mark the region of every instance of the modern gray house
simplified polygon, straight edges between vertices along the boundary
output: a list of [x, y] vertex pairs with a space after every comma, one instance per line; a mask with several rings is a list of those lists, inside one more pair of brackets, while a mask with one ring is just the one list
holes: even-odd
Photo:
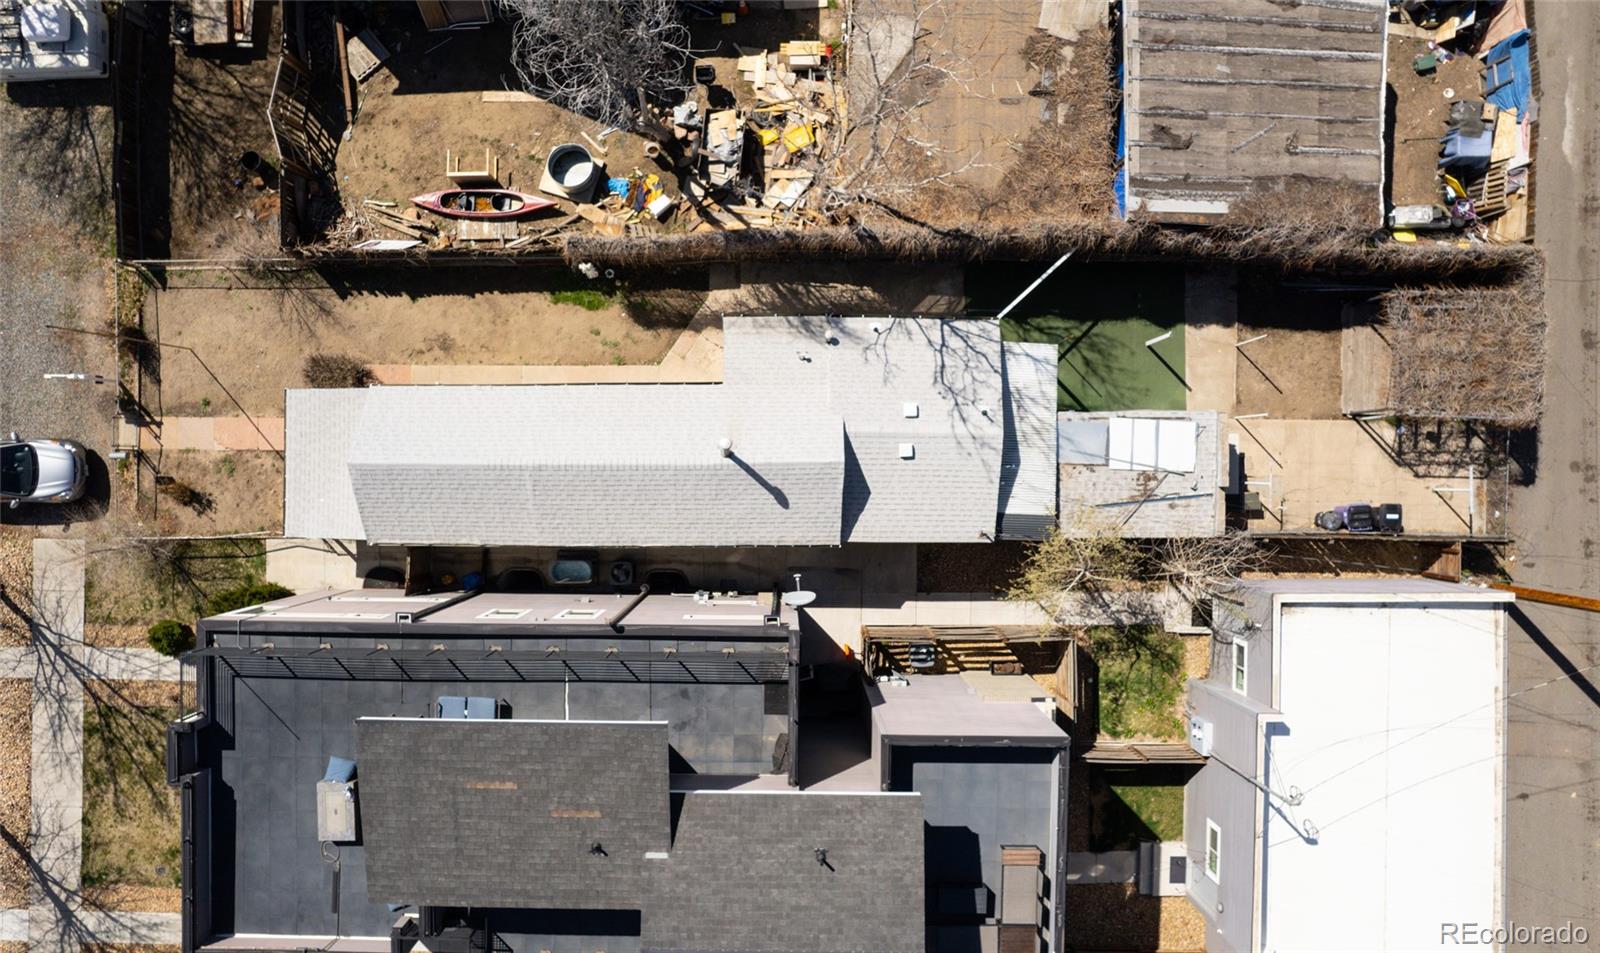
[[[800, 612], [773, 593], [600, 591], [594, 587], [566, 592], [334, 590], [298, 595], [200, 620], [194, 709], [169, 730], [168, 779], [180, 789], [183, 814], [183, 950], [510, 951], [641, 953], [870, 953], [979, 952], [1001, 934], [1029, 950], [1056, 950], [1061, 935], [1067, 738], [1035, 702], [985, 698], [952, 684], [932, 703], [915, 687], [909, 694], [868, 697], [854, 662], [802, 665]], [[805, 713], [805, 699], [830, 679], [866, 702], [855, 714]], [[871, 736], [871, 746], [850, 755], [851, 738]], [[801, 763], [827, 764], [802, 784]]]
[[[1504, 921], [1505, 608], [1514, 598], [1506, 592], [1422, 579], [1287, 579], [1244, 583], [1234, 599], [1216, 601], [1210, 677], [1188, 682], [1190, 743], [1209, 760], [1186, 786], [1187, 895], [1206, 920], [1206, 946], [1211, 953], [1284, 950], [1413, 949], [1438, 946], [1440, 923]], [[1329, 921], [1330, 903], [1338, 907], [1337, 924]]]
[[1052, 523], [1056, 504], [1054, 431], [1056, 355], [1054, 346], [1002, 343], [997, 320], [824, 317], [726, 317], [723, 382], [710, 384], [403, 386], [345, 390], [290, 390], [286, 396], [285, 535], [409, 545], [728, 546], [990, 541], [998, 537], [1040, 538]]

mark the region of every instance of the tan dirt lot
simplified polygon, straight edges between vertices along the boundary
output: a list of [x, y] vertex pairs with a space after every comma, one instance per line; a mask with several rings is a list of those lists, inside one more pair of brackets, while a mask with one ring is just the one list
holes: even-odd
[[162, 450], [158, 460], [161, 471], [197, 491], [203, 498], [188, 508], [168, 497], [158, 497], [156, 524], [163, 536], [204, 536], [281, 530], [282, 521], [284, 460], [278, 454], [266, 451], [221, 452], [182, 450]]
[[[312, 353], [348, 354], [371, 364], [649, 364], [661, 360], [688, 316], [632, 318], [619, 300], [598, 311], [551, 301], [549, 275], [495, 270], [487, 276], [453, 270], [440, 273], [407, 272], [380, 277], [365, 286], [342, 285], [343, 296], [328, 288], [281, 290], [231, 288], [183, 289], [158, 294], [158, 337], [163, 343], [189, 346], [251, 414], [282, 415], [284, 388], [303, 386], [303, 358]], [[166, 347], [163, 356], [160, 412], [166, 415], [230, 415], [238, 412], [193, 355]]]

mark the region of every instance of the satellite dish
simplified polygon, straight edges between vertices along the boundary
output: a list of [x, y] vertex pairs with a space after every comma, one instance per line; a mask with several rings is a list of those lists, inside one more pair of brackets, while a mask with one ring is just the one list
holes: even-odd
[[781, 600], [784, 604], [797, 609], [811, 604], [816, 600], [817, 596], [815, 592], [806, 590], [796, 590], [782, 594]]

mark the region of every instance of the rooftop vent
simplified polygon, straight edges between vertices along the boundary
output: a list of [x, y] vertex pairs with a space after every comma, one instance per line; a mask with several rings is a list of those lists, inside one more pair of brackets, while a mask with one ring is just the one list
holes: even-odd
[[732, 442], [730, 438], [724, 437], [719, 440], [718, 444], [720, 453], [724, 457], [731, 457], [733, 452], [732, 447]]
[[918, 403], [914, 402], [904, 402], [902, 408], [904, 417], [910, 419], [919, 417], [920, 413], [920, 409]]
[[914, 443], [899, 443], [899, 455], [901, 459], [910, 460], [915, 458], [915, 447]]

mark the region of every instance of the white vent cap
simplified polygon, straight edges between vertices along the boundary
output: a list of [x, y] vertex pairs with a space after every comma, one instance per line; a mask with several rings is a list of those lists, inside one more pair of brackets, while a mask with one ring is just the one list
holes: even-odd
[[899, 444], [899, 455], [901, 459], [910, 460], [915, 458], [915, 447], [914, 443], [907, 442]]
[[918, 402], [905, 402], [902, 406], [903, 416], [908, 419], [917, 418], [920, 416], [920, 408]]

